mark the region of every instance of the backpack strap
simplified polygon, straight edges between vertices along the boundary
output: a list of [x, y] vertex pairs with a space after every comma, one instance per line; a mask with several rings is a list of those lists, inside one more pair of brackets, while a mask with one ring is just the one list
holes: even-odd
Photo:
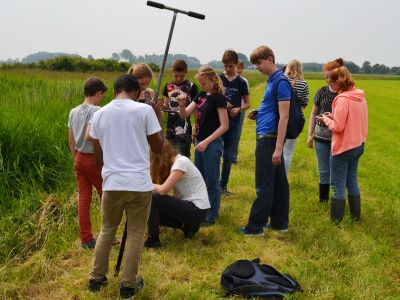
[[272, 296], [283, 297], [287, 294], [285, 292], [277, 290], [274, 291], [272, 290], [274, 287], [263, 286], [259, 285], [246, 285], [242, 286], [230, 289], [227, 293], [228, 295], [231, 294], [238, 294], [250, 296], [267, 296], [271, 297]]

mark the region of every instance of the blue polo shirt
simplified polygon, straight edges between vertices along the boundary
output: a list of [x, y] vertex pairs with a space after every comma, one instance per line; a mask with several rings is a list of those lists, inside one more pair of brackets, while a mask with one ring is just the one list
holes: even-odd
[[282, 71], [278, 69], [271, 75], [269, 77], [262, 101], [256, 118], [256, 134], [277, 134], [278, 106], [278, 101], [290, 101], [291, 97], [291, 87], [289, 81], [280, 81], [278, 86], [277, 95], [273, 95], [275, 86], [281, 78], [285, 76]]

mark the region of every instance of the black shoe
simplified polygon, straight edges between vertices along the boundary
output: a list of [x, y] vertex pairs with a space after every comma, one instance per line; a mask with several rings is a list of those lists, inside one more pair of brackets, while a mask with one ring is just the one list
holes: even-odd
[[100, 289], [108, 284], [108, 282], [106, 276], [104, 276], [102, 280], [100, 280], [90, 279], [88, 283], [88, 287], [89, 291], [94, 293], [100, 291]]
[[160, 248], [162, 246], [158, 236], [156, 237], [152, 237], [150, 235], [144, 243], [144, 246], [148, 248]]
[[331, 208], [330, 215], [331, 221], [338, 225], [340, 224], [343, 218], [345, 210], [345, 203], [346, 203], [345, 199], [340, 199], [332, 198], [331, 201]]
[[225, 196], [228, 197], [234, 194], [226, 189], [228, 188], [221, 188], [221, 196]]
[[321, 184], [320, 182], [319, 187], [319, 198], [321, 203], [326, 202], [328, 202], [329, 198], [329, 196], [330, 184]]
[[93, 239], [88, 242], [79, 244], [81, 245], [79, 246], [84, 249], [94, 249], [96, 245], [96, 239]]
[[139, 277], [136, 279], [135, 286], [131, 288], [125, 287], [121, 282], [120, 289], [120, 295], [121, 299], [130, 299], [141, 290], [144, 288], [144, 283], [143, 278]]
[[182, 230], [184, 234], [184, 237], [189, 239], [194, 237], [194, 236], [198, 231], [200, 227], [200, 225], [198, 224], [183, 224]]
[[360, 222], [361, 207], [360, 206], [360, 195], [356, 196], [348, 196], [349, 208], [352, 219], [358, 223]]

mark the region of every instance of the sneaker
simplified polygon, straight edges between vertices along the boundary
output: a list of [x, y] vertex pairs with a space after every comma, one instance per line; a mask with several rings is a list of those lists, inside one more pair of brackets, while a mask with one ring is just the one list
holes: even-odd
[[94, 249], [96, 245], [96, 239], [93, 239], [88, 242], [79, 244], [81, 245], [79, 246], [84, 249]]
[[188, 239], [193, 238], [194, 236], [198, 231], [200, 227], [200, 225], [196, 224], [183, 224], [182, 228], [183, 234], [184, 232], [184, 237]]
[[88, 283], [88, 289], [89, 291], [94, 293], [100, 291], [100, 289], [108, 284], [108, 281], [105, 275], [102, 280], [100, 280], [90, 279]]
[[160, 237], [151, 237], [149, 236], [144, 243], [144, 246], [147, 248], [160, 248], [162, 246], [160, 241], [159, 238]]
[[245, 235], [243, 236], [264, 236], [264, 232], [263, 231], [257, 232], [253, 232], [246, 228], [248, 227], [244, 226], [239, 229], [239, 231], [243, 234]]
[[200, 224], [200, 227], [209, 227], [214, 225], [215, 224], [215, 220], [208, 220], [204, 221], [204, 222]]
[[121, 282], [120, 289], [120, 295], [121, 299], [130, 299], [141, 290], [144, 288], [144, 282], [143, 278], [139, 277], [136, 279], [135, 286], [131, 288], [125, 287]]
[[226, 189], [228, 188], [221, 188], [221, 196], [228, 196], [226, 197], [233, 195], [233, 193], [231, 193], [231, 192]]

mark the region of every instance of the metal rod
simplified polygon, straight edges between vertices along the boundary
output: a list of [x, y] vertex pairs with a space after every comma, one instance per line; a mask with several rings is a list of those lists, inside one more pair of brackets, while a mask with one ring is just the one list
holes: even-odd
[[163, 75], [167, 58], [171, 41], [174, 28], [177, 16], [177, 12], [175, 11], [174, 10], [174, 15], [172, 21], [169, 34], [167, 43], [162, 63], [158, 80], [157, 86], [154, 97], [154, 101], [157, 102], [161, 86], [162, 80]]

